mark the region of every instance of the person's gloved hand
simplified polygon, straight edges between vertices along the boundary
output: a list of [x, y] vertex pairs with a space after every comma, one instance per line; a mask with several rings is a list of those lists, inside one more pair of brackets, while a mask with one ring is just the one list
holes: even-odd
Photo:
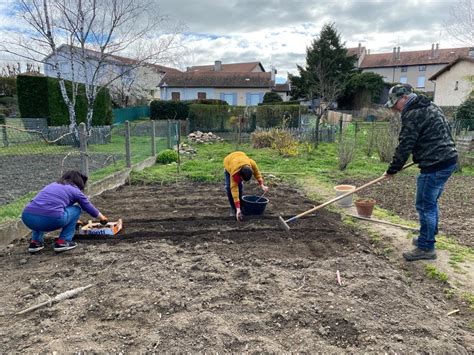
[[269, 190], [269, 187], [263, 184], [262, 183], [261, 188], [265, 193]]
[[237, 221], [241, 221], [243, 220], [243, 216], [240, 208], [237, 208], [236, 213], [236, 217]]

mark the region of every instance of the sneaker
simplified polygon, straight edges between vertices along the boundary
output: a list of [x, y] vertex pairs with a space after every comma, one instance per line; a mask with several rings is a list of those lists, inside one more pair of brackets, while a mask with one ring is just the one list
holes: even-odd
[[38, 252], [44, 249], [44, 243], [31, 240], [28, 250], [29, 253], [33, 254]]
[[66, 241], [62, 239], [57, 239], [54, 244], [53, 247], [54, 251], [57, 252], [61, 252], [73, 249], [77, 247], [77, 244], [73, 241]]
[[408, 261], [425, 260], [429, 260], [436, 259], [437, 255], [435, 249], [429, 250], [425, 250], [417, 248], [416, 248], [411, 251], [403, 253], [403, 257]]

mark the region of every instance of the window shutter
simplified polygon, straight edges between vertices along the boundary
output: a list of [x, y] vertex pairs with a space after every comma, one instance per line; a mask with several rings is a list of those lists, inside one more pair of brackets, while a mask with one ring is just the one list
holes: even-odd
[[233, 105], [237, 105], [237, 94], [235, 93], [231, 94], [233, 95]]
[[225, 100], [225, 94], [224, 93], [220, 93], [220, 100], [226, 101]]

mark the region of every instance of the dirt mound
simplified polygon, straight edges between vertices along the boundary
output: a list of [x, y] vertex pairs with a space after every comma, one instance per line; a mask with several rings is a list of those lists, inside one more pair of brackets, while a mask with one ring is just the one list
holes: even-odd
[[[111, 218], [123, 217], [125, 232], [116, 239], [85, 238], [73, 252], [56, 255], [48, 248], [37, 256], [26, 256], [24, 241], [1, 252], [0, 275], [2, 281], [0, 328], [0, 352], [146, 351], [169, 352], [255, 352], [284, 352], [293, 351], [334, 353], [371, 351], [376, 352], [424, 352], [467, 353], [473, 350], [474, 338], [468, 328], [468, 317], [464, 308], [455, 316], [446, 317], [446, 313], [461, 306], [443, 297], [443, 285], [425, 278], [417, 264], [392, 264], [371, 245], [367, 236], [351, 230], [340, 221], [340, 216], [326, 210], [292, 224], [292, 232], [289, 236], [279, 226], [277, 217], [280, 213], [287, 217], [312, 207], [313, 203], [294, 190], [280, 186], [267, 193], [270, 202], [264, 218], [247, 217], [242, 224], [228, 216], [228, 207], [223, 185], [188, 184], [169, 186], [127, 186], [96, 198], [95, 203]], [[12, 316], [13, 313], [49, 296], [93, 282], [95, 286], [77, 297], [23, 316]], [[336, 282], [336, 269], [341, 272], [342, 286]]]

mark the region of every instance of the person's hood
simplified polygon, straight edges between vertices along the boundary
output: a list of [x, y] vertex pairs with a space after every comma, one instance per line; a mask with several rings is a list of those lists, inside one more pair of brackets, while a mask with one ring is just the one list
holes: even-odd
[[411, 110], [420, 108], [424, 108], [430, 106], [431, 102], [426, 96], [421, 95], [417, 95], [417, 97], [412, 101], [407, 104], [404, 108], [402, 113], [404, 113]]

